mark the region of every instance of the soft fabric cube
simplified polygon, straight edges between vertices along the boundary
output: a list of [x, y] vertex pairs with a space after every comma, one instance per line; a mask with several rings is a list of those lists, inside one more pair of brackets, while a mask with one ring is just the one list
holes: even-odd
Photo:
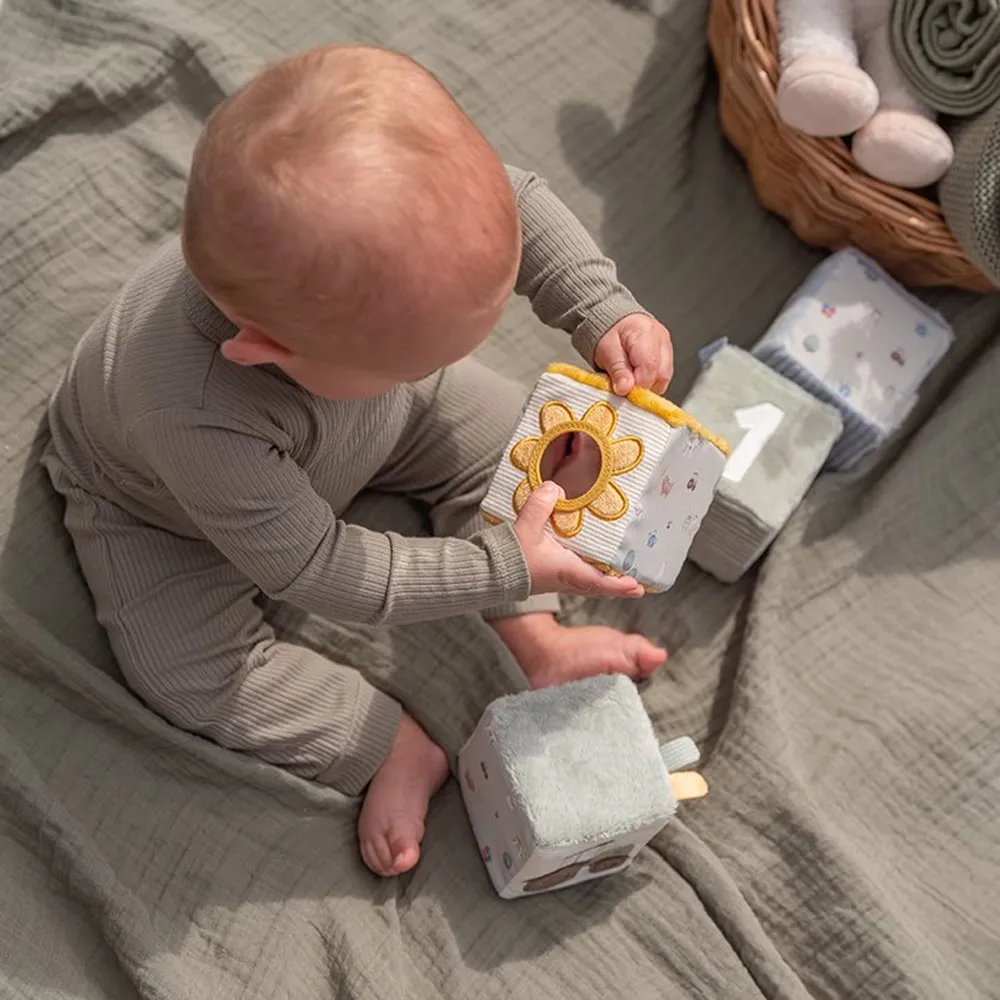
[[[549, 528], [565, 545], [607, 573], [629, 574], [651, 589], [666, 589], [674, 583], [725, 465], [729, 444], [706, 430], [690, 416], [652, 392], [636, 388], [625, 398], [614, 395], [607, 377], [561, 364], [551, 366], [536, 384], [523, 411], [508, 450], [497, 469], [481, 510], [491, 521], [514, 520], [532, 491], [546, 479], [545, 467], [555, 449], [565, 462], [593, 460], [593, 472], [582, 486], [558, 502]], [[567, 488], [557, 473], [551, 477]]]
[[921, 384], [950, 347], [954, 335], [943, 317], [904, 289], [871, 260], [853, 249], [830, 255], [791, 298], [765, 336], [753, 349], [753, 354], [770, 367], [841, 412], [845, 430], [831, 452], [827, 467], [845, 471], [881, 444], [899, 428], [914, 407]]
[[781, 376], [743, 350], [726, 345], [711, 356], [686, 401], [685, 408], [693, 417], [719, 430], [734, 445], [710, 507], [689, 551], [691, 560], [724, 582], [734, 582], [759, 558], [787, 522], [826, 461], [843, 428], [840, 413]]
[[678, 803], [670, 783], [670, 774], [698, 761], [698, 750], [690, 739], [682, 738], [660, 747], [634, 684], [621, 675], [592, 678], [552, 688], [501, 698], [490, 705], [459, 756], [459, 776], [465, 804], [484, 864], [498, 894], [506, 899], [561, 888], [625, 869], [639, 850], [672, 818]]

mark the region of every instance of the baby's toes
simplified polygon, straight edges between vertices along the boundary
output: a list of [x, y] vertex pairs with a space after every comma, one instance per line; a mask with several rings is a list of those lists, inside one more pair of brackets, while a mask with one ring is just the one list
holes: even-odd
[[390, 834], [392, 874], [401, 874], [410, 870], [418, 863], [420, 855], [419, 842], [411, 836], [404, 834], [398, 834], [394, 836]]
[[387, 838], [381, 835], [361, 840], [360, 848], [363, 860], [372, 872], [383, 877], [388, 877], [395, 873], [393, 869], [393, 850]]
[[647, 677], [660, 667], [667, 659], [666, 651], [656, 646], [643, 636], [634, 635], [630, 637], [631, 642], [630, 657], [639, 676]]

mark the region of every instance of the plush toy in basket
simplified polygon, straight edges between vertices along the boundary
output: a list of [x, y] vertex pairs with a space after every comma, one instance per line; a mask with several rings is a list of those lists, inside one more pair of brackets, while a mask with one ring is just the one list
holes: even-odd
[[489, 521], [514, 520], [532, 491], [546, 480], [556, 481], [565, 491], [551, 518], [550, 530], [568, 547], [606, 573], [631, 575], [651, 590], [665, 590], [674, 583], [724, 467], [730, 446], [676, 407], [651, 391], [636, 389], [623, 398], [614, 395], [607, 377], [558, 363], [544, 372], [527, 401], [507, 454], [497, 470], [481, 509]]
[[626, 869], [638, 852], [674, 815], [679, 800], [702, 797], [708, 790], [702, 775], [687, 769], [699, 759], [698, 747], [686, 736], [660, 746], [633, 682], [620, 675], [595, 677], [557, 687], [505, 697], [491, 703], [459, 757], [459, 775], [464, 801], [484, 864], [498, 895], [509, 899], [565, 887]]
[[935, 113], [914, 94], [893, 58], [888, 27], [892, 0], [777, 0], [780, 41], [781, 73], [778, 88], [778, 110], [784, 122], [810, 135], [833, 137], [855, 134], [851, 152], [860, 166], [874, 177], [905, 188], [921, 188], [939, 180], [950, 166], [954, 155], [951, 139], [935, 120]]
[[[909, 286], [952, 286], [980, 292], [992, 290], [1000, 279], [1000, 266], [983, 271], [982, 255], [968, 252], [979, 245], [978, 228], [965, 230], [969, 239], [958, 242], [942, 215], [942, 206], [923, 194], [878, 179], [863, 171], [846, 143], [838, 138], [818, 139], [783, 121], [778, 108], [779, 76], [799, 56], [815, 50], [829, 54], [831, 33], [842, 40], [840, 66], [858, 69], [857, 41], [852, 37], [853, 11], [838, 0], [822, 4], [808, 0], [732, 0], [711, 0], [708, 38], [719, 76], [720, 122], [726, 136], [744, 157], [756, 195], [764, 207], [786, 220], [796, 235], [808, 244], [833, 250], [854, 246], [875, 258], [896, 278]], [[944, 177], [946, 182], [958, 172], [967, 180], [957, 186], [952, 204], [958, 224], [995, 218], [996, 143], [989, 144], [990, 129], [973, 128], [969, 141], [956, 143], [955, 164]], [[926, 4], [932, 31], [919, 33], [921, 39], [938, 30], [944, 16], [954, 17], [956, 30], [950, 31], [950, 43], [970, 55], [962, 34], [971, 4]], [[904, 13], [906, 39], [913, 40], [920, 26]], [[895, 0], [892, 11], [894, 25], [900, 21], [902, 0]], [[970, 212], [968, 192], [975, 194], [982, 211]], [[802, 10], [797, 32], [792, 24], [796, 10]], [[806, 107], [810, 100], [806, 89], [798, 96]], [[784, 30], [779, 30], [779, 14], [785, 14]], [[795, 35], [799, 44], [780, 45]], [[820, 73], [815, 89], [824, 92]]]

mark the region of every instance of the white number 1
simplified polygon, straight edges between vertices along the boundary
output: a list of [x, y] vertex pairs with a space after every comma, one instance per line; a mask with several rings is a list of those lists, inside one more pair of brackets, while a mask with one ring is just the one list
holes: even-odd
[[783, 421], [785, 414], [778, 406], [768, 401], [736, 410], [734, 416], [739, 426], [745, 433], [731, 454], [724, 470], [723, 478], [732, 482], [740, 482], [758, 457], [768, 441]]

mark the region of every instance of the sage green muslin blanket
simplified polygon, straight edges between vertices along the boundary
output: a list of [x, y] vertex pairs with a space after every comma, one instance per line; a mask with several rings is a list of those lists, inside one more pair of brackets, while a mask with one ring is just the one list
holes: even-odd
[[890, 40], [895, 60], [910, 86], [933, 109], [941, 113], [957, 116], [968, 116], [980, 113], [1000, 98], [1000, 0], [893, 0], [890, 21]]
[[[0, 7], [0, 997], [24, 1000], [746, 1000], [998, 1000], [1000, 950], [1000, 297], [926, 291], [955, 327], [956, 342], [927, 384], [907, 431], [857, 473], [821, 477], [754, 573], [727, 587], [688, 566], [670, 594], [566, 607], [571, 620], [638, 630], [669, 646], [671, 662], [641, 693], [658, 734], [690, 733], [703, 751], [710, 796], [676, 816], [625, 874], [511, 903], [495, 897], [453, 779], [434, 798], [419, 868], [398, 881], [370, 876], [354, 849], [358, 803], [167, 725], [119, 683], [54, 496], [37, 461], [46, 401], [78, 338], [134, 267], [179, 225], [187, 169], [201, 120], [267, 60], [321, 41], [369, 41], [400, 48], [433, 69], [510, 161], [539, 171], [600, 239], [640, 301], [672, 327], [678, 372], [670, 394], [683, 398], [697, 373], [700, 348], [725, 333], [732, 344], [749, 349], [820, 257], [756, 202], [740, 161], [721, 136], [707, 40], [708, 0], [2, 0]], [[457, 750], [491, 699], [523, 689], [524, 680], [496, 635], [477, 615], [384, 631], [328, 622], [275, 611], [278, 632], [358, 668], [404, 704], [441, 744]], [[516, 301], [479, 357], [528, 386], [549, 361], [571, 357], [564, 335], [536, 324], [526, 303]], [[361, 523], [411, 536], [425, 528], [425, 513], [384, 492], [367, 496]]]

